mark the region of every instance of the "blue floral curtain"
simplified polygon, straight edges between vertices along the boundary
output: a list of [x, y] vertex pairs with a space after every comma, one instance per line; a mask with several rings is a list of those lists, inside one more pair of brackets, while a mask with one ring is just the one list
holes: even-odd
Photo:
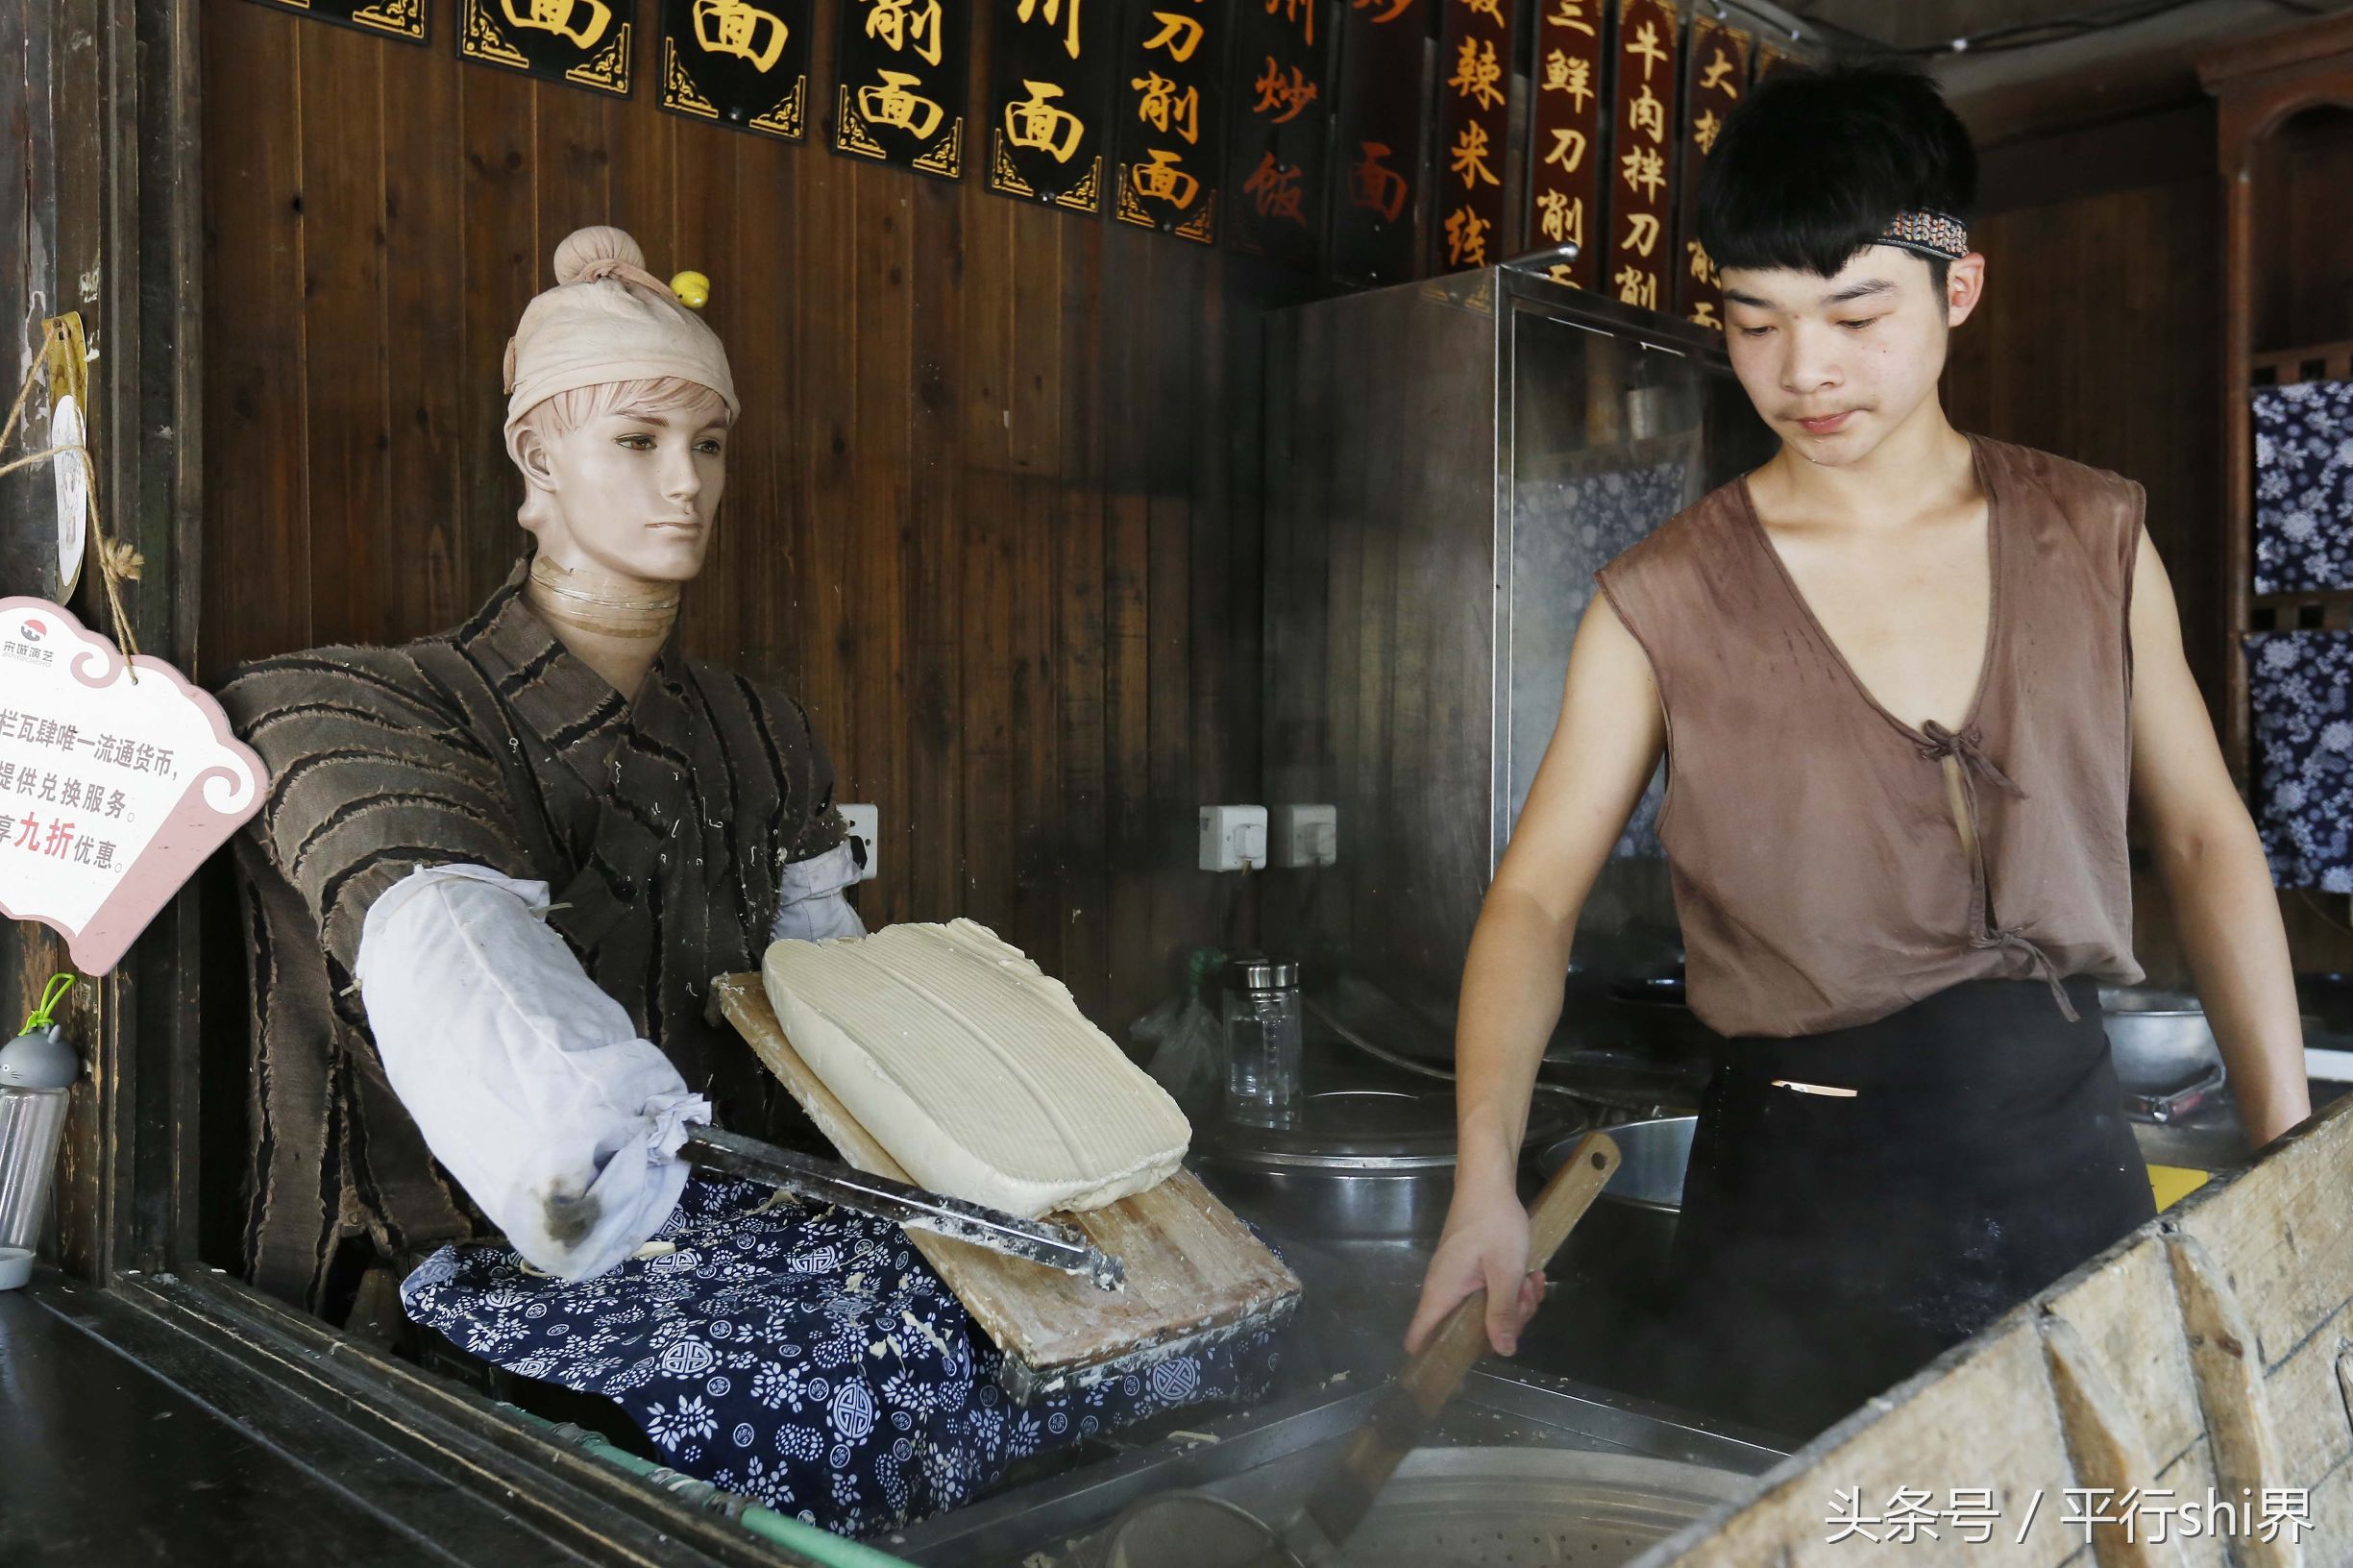
[[2254, 814], [2276, 885], [2353, 893], [2353, 632], [2299, 631], [2255, 632], [2245, 637], [2253, 723]]
[[2264, 594], [2353, 587], [2353, 381], [2316, 381], [2258, 389], [2252, 396], [2256, 446], [2255, 593]]

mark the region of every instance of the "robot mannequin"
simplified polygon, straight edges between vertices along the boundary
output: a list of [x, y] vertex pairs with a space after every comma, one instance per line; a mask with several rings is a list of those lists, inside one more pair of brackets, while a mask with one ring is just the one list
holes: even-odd
[[[733, 674], [683, 658], [676, 629], [680, 586], [699, 573], [718, 513], [737, 397], [717, 336], [644, 268], [634, 240], [595, 227], [572, 234], [556, 252], [558, 285], [533, 300], [508, 348], [508, 449], [526, 482], [519, 519], [536, 546], [465, 626], [398, 649], [331, 648], [264, 660], [236, 672], [219, 694], [234, 728], [271, 766], [269, 801], [236, 843], [248, 893], [256, 1017], [246, 1267], [262, 1287], [336, 1318], [361, 1269], [451, 1239], [502, 1231], [534, 1265], [566, 1277], [602, 1272], [651, 1234], [674, 1205], [687, 1173], [670, 1158], [689, 1122], [720, 1114], [735, 1128], [791, 1140], [798, 1114], [741, 1043], [704, 1022], [698, 992], [712, 974], [754, 968], [767, 939], [860, 933], [841, 891], [857, 877], [822, 748], [798, 704]], [[600, 1087], [594, 1115], [579, 1105], [582, 1074]]]

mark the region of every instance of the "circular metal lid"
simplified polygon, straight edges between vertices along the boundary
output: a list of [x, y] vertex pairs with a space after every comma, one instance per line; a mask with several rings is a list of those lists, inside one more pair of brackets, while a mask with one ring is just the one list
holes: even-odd
[[[1397, 1173], [1452, 1168], [1456, 1162], [1455, 1097], [1449, 1090], [1422, 1092], [1386, 1089], [1328, 1090], [1305, 1096], [1300, 1127], [1289, 1130], [1271, 1130], [1221, 1122], [1203, 1131], [1194, 1146], [1201, 1157], [1228, 1166], [1249, 1169], [1337, 1173], [1346, 1172]], [[1526, 1141], [1532, 1146], [1563, 1136], [1575, 1119], [1540, 1102], [1532, 1109]]]
[[1257, 955], [1238, 955], [1228, 959], [1224, 967], [1224, 984], [1227, 989], [1257, 991], [1283, 989], [1296, 989], [1299, 983], [1299, 966], [1296, 962]]

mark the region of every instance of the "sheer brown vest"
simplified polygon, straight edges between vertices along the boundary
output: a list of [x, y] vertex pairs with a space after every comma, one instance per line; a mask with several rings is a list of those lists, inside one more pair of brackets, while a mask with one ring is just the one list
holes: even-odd
[[2131, 662], [2127, 614], [2145, 494], [2138, 482], [2029, 449], [1972, 436], [1975, 467], [1988, 500], [1993, 614], [1973, 712], [1959, 731], [1900, 722], [1869, 696], [1812, 614], [1735, 479], [1675, 517], [1595, 574], [1604, 593], [1647, 653], [1667, 712], [1668, 789], [1659, 822], [1686, 951], [1688, 1002], [1700, 1020], [1723, 1035], [1797, 1036], [1868, 1022], [1965, 979], [2043, 978], [2071, 1022], [2076, 1015], [2058, 982], [2071, 974], [2128, 984], [2144, 977], [2131, 950], [2131, 893], [2126, 851]]

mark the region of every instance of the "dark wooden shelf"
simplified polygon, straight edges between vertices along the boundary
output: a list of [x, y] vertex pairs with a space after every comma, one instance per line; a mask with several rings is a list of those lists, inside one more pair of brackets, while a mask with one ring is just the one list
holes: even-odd
[[2249, 384], [2257, 386], [2290, 384], [2310, 380], [2353, 379], [2353, 339], [2254, 353], [2248, 356]]
[[2252, 604], [2258, 608], [2293, 608], [2308, 605], [2329, 606], [2340, 605], [2353, 605], [2353, 588], [2304, 590], [2253, 596]]
[[2252, 596], [2243, 631], [2301, 630], [2353, 630], [2353, 589], [2333, 589]]

